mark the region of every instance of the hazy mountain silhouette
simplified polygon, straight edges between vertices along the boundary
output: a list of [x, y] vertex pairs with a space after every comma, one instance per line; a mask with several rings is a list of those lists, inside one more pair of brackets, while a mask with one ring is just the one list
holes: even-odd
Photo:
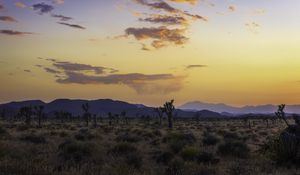
[[[252, 106], [236, 107], [232, 106], [221, 103], [216, 104], [210, 103], [206, 103], [198, 101], [193, 101], [195, 102], [189, 102], [182, 105], [178, 107], [179, 109], [191, 111], [208, 110], [220, 113], [224, 115], [237, 114], [246, 114], [250, 113], [257, 114], [272, 114], [278, 109], [277, 105], [270, 105], [272, 104], [262, 105]], [[300, 114], [300, 105], [287, 105], [285, 111], [288, 113], [295, 113]]]
[[[106, 116], [109, 111], [113, 114], [119, 114], [123, 111], [125, 111], [129, 117], [141, 117], [149, 115], [150, 116], [157, 116], [156, 112], [155, 112], [153, 107], [149, 107], [142, 104], [132, 104], [125, 102], [121, 101], [117, 101], [109, 99], [90, 100], [86, 100], [74, 99], [75, 100], [67, 99], [58, 99], [48, 103], [38, 100], [15, 102], [0, 105], [0, 110], [6, 110], [7, 115], [11, 116], [16, 115], [18, 111], [21, 107], [28, 106], [37, 106], [41, 105], [45, 107], [45, 112], [49, 115], [53, 115], [55, 111], [62, 111], [69, 112], [76, 116], [84, 114], [81, 108], [82, 104], [88, 103], [90, 107], [90, 113], [99, 115]], [[174, 115], [178, 117], [193, 117], [197, 114], [202, 117], [222, 117], [222, 115], [218, 113], [206, 110], [196, 112], [192, 111], [186, 111], [177, 109]]]

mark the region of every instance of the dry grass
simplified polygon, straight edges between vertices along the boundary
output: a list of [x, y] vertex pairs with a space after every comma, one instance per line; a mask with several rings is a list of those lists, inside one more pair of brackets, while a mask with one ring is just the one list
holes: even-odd
[[251, 129], [241, 120], [201, 121], [176, 121], [173, 131], [166, 128], [166, 123], [162, 126], [158, 125], [156, 121], [145, 122], [138, 120], [132, 121], [127, 125], [121, 124], [110, 126], [105, 119], [98, 127], [84, 127], [84, 124], [76, 123], [67, 123], [61, 124], [47, 123], [41, 128], [24, 126], [20, 123], [0, 122], [0, 175], [80, 175], [195, 175], [236, 175], [243, 174], [247, 175], [258, 174], [300, 174], [294, 166], [286, 167], [278, 166], [271, 160], [258, 151], [268, 138], [277, 134], [285, 127], [280, 123], [271, 123], [267, 126], [263, 120], [251, 120]]

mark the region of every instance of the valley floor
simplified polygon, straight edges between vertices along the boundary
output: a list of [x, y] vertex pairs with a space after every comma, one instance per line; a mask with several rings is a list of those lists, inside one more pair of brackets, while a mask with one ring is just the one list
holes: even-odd
[[0, 122], [0, 175], [7, 175], [132, 175], [239, 175], [278, 174], [289, 175], [300, 174], [300, 170], [291, 164], [285, 165], [278, 165], [263, 151], [264, 146], [268, 139], [277, 135], [285, 128], [284, 123], [257, 119], [248, 121], [241, 120], [187, 121], [175, 121], [173, 130], [168, 129], [165, 120], [162, 126], [154, 120], [137, 120], [131, 121], [127, 124], [122, 121], [110, 125], [107, 120], [99, 121], [97, 127], [90, 126], [86, 127], [84, 122], [70, 122], [66, 123], [52, 122], [45, 122], [40, 129], [34, 125], [30, 127], [18, 122]]

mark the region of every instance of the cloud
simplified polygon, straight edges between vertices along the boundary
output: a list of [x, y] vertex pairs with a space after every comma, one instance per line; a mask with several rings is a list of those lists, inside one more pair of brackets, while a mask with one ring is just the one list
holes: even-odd
[[0, 10], [4, 9], [4, 6], [0, 4]]
[[161, 27], [157, 28], [151, 27], [153, 28], [128, 28], [125, 30], [126, 36], [130, 36], [131, 35], [135, 37], [138, 40], [152, 39], [152, 46], [155, 48], [160, 48], [166, 46], [166, 44], [170, 44], [181, 45], [187, 42], [189, 40], [183, 34], [185, 30], [186, 29], [169, 29], [165, 27]]
[[132, 0], [135, 2], [139, 4], [147, 6], [151, 8], [156, 9], [162, 10], [173, 13], [177, 12], [177, 9], [176, 9], [172, 7], [168, 4], [163, 1], [153, 2], [155, 3], [150, 3], [146, 0]]
[[254, 22], [248, 22], [250, 23], [246, 23], [245, 25], [247, 29], [251, 32], [255, 34], [257, 34], [260, 28], [260, 25], [258, 23]]
[[[144, 27], [138, 28], [130, 27], [125, 30], [125, 35], [121, 35], [124, 37], [133, 36], [139, 41], [148, 39], [152, 40], [150, 45], [155, 49], [157, 49], [168, 46], [171, 44], [176, 45], [182, 45], [187, 43], [188, 39], [185, 35], [185, 33], [189, 27], [191, 22], [197, 20], [208, 21], [207, 17], [192, 14], [186, 11], [173, 7], [163, 0], [130, 0], [133, 2], [140, 5], [146, 6], [152, 10], [156, 10], [155, 14], [138, 13], [138, 20], [141, 22], [148, 22], [154, 24], [160, 24], [163, 26], [157, 27], [158, 26], [152, 27]], [[197, 3], [197, 0], [169, 0], [170, 2], [177, 3], [188, 3], [193, 4]], [[142, 44], [142, 49], [147, 51], [152, 50], [144, 43], [139, 43]], [[163, 12], [163, 14], [157, 14], [157, 10], [159, 12]], [[146, 16], [142, 18], [140, 14]], [[115, 38], [121, 38], [120, 36]]]
[[186, 71], [187, 70], [197, 68], [203, 68], [208, 66], [206, 65], [189, 65], [185, 66]]
[[26, 8], [27, 7], [24, 3], [20, 2], [16, 2], [15, 5], [17, 7], [22, 8]]
[[42, 15], [46, 13], [50, 13], [53, 9], [54, 11], [54, 7], [51, 5], [50, 5], [43, 3], [37, 3], [39, 4], [35, 4], [31, 7], [33, 7], [33, 10], [38, 11], [39, 14]]
[[26, 69], [25, 71], [24, 69], [24, 72], [29, 73], [31, 73], [31, 70]]
[[54, 68], [58, 69], [65, 72], [82, 72], [82, 71], [86, 73], [86, 72], [91, 71], [95, 73], [96, 74], [102, 74], [114, 72], [118, 72], [118, 70], [111, 68], [104, 67], [98, 66], [94, 66], [86, 64], [73, 63], [69, 62], [62, 61], [58, 61], [55, 59], [46, 59], [47, 61], [51, 61]]
[[82, 29], [82, 30], [87, 29], [85, 27], [75, 24], [71, 24], [63, 22], [59, 22], [57, 23], [63, 25], [68, 26], [73, 28]]
[[179, 16], [174, 16], [158, 15], [153, 15], [153, 16], [145, 18], [140, 18], [139, 21], [141, 21], [153, 23], [158, 23], [166, 25], [183, 25], [188, 23], [187, 19], [183, 18], [185, 17]]
[[[156, 2], [151, 3], [146, 0], [132, 0], [135, 2], [142, 5], [150, 7], [152, 9], [161, 10], [169, 13], [181, 15], [191, 17], [194, 19], [198, 19], [206, 21], [208, 20], [207, 17], [205, 17], [198, 15], [194, 15], [182, 10], [175, 8], [171, 6], [167, 3], [164, 1], [160, 0]], [[184, 2], [182, 1], [176, 1], [176, 0], [172, 2]]]
[[236, 11], [236, 7], [233, 5], [231, 5], [227, 8], [232, 12]]
[[44, 70], [49, 73], [56, 74], [60, 74], [61, 72], [51, 68], [45, 67]]
[[266, 14], [266, 10], [264, 9], [256, 9], [251, 13], [254, 15], [262, 15]]
[[16, 19], [10, 16], [0, 16], [0, 21], [11, 22], [18, 22]]
[[137, 73], [123, 74], [114, 74], [103, 76], [98, 76], [88, 75], [81, 73], [70, 72], [66, 72], [66, 78], [57, 79], [57, 82], [63, 84], [83, 84], [81, 85], [90, 84], [116, 85], [126, 85], [131, 88], [135, 90], [139, 94], [165, 94], [178, 91], [182, 89], [183, 85], [183, 77], [177, 77], [171, 74], [152, 74], [150, 75]]
[[197, 4], [198, 0], [170, 0], [168, 1], [179, 3], [189, 3], [193, 5]]
[[64, 2], [64, 0], [53, 0], [52, 2], [55, 4], [63, 4]]
[[[116, 73], [118, 70], [111, 68], [104, 67], [100, 66], [94, 66], [86, 64], [73, 63], [65, 61], [58, 61], [55, 59], [47, 60], [53, 62], [51, 67], [37, 66], [44, 69], [48, 73], [52, 74], [56, 78], [56, 82], [60, 84], [64, 84], [95, 85], [123, 85], [127, 86], [132, 89], [139, 94], [165, 94], [173, 92], [180, 91], [183, 87], [183, 80], [187, 77], [183, 76], [176, 76], [172, 74], [153, 74], [131, 73], [127, 73], [123, 74], [119, 73]], [[92, 70], [93, 74], [90, 74]]]
[[54, 18], [59, 18], [60, 21], [68, 21], [73, 19], [73, 18], [62, 15], [58, 15], [54, 14], [51, 16]]
[[9, 30], [0, 30], [0, 34], [8, 35], [13, 36], [17, 36], [30, 35], [35, 33], [28, 32], [24, 32]]

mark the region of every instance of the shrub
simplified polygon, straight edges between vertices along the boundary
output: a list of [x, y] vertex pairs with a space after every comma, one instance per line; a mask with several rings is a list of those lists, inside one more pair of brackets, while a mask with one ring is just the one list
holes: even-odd
[[6, 134], [7, 132], [5, 129], [0, 126], [0, 135]]
[[64, 161], [69, 161], [73, 162], [78, 163], [82, 162], [86, 160], [92, 156], [94, 149], [94, 145], [93, 145], [86, 143], [75, 141], [67, 141], [59, 145], [59, 157], [63, 158]]
[[172, 152], [163, 152], [161, 153], [160, 153], [156, 159], [157, 164], [158, 163], [162, 163], [166, 165], [167, 164], [173, 159], [174, 155]]
[[282, 134], [280, 136], [276, 136], [272, 138], [270, 138], [266, 144], [261, 148], [261, 151], [277, 163], [280, 164], [288, 164], [292, 163], [300, 165], [300, 155], [299, 157], [300, 151], [300, 141], [294, 140], [289, 137], [294, 137]]
[[90, 130], [85, 129], [81, 129], [77, 134], [74, 135], [76, 136], [74, 136], [76, 140], [85, 141], [90, 140], [96, 137], [88, 131]]
[[47, 142], [44, 136], [32, 134], [26, 134], [28, 135], [23, 135], [20, 139], [20, 140], [30, 142], [36, 144], [46, 144]]
[[197, 160], [198, 155], [200, 151], [198, 151], [200, 150], [194, 147], [185, 147], [181, 152], [181, 157], [186, 161], [193, 161]]
[[129, 134], [127, 131], [126, 133], [120, 134], [116, 139], [116, 141], [131, 142], [138, 142], [142, 139], [140, 137], [132, 134]]
[[242, 163], [238, 162], [240, 163], [236, 163], [230, 166], [228, 170], [229, 174], [232, 175], [250, 175], [251, 170], [246, 164]]
[[29, 129], [30, 128], [26, 125], [20, 125], [17, 127], [17, 131], [25, 131]]
[[219, 145], [218, 149], [218, 153], [225, 156], [231, 156], [241, 158], [247, 158], [249, 154], [250, 150], [247, 145], [243, 142], [234, 140], [229, 140], [224, 143], [220, 145]]
[[198, 163], [209, 164], [215, 164], [219, 163], [220, 160], [214, 156], [216, 155], [212, 154], [214, 153], [202, 152], [197, 156], [197, 159]]
[[204, 133], [204, 137], [202, 141], [203, 144], [206, 145], [215, 145], [220, 142], [220, 141], [219, 137], [218, 137], [213, 134], [208, 133]]
[[232, 132], [225, 132], [223, 136], [225, 138], [223, 139], [229, 140], [230, 139], [237, 140], [241, 140], [242, 139], [239, 134]]
[[123, 143], [119, 143], [117, 144], [112, 148], [108, 151], [108, 154], [112, 154], [117, 156], [118, 155], [127, 155], [133, 153], [137, 151], [137, 148], [130, 144], [125, 142], [121, 142]]
[[168, 166], [166, 170], [166, 175], [182, 175], [184, 170], [184, 161], [181, 161], [183, 160], [177, 158], [177, 159], [172, 160]]
[[8, 139], [10, 136], [11, 135], [7, 132], [8, 131], [0, 126], [0, 139]]
[[142, 165], [143, 161], [142, 163], [143, 160], [141, 154], [139, 152], [136, 152], [126, 155], [126, 163], [129, 165], [134, 167], [135, 168], [140, 169]]
[[196, 139], [193, 133], [189, 133], [173, 132], [174, 133], [169, 133], [163, 140], [163, 141], [168, 143], [170, 148], [176, 153], [180, 152], [186, 145], [191, 145], [195, 143], [196, 141]]

